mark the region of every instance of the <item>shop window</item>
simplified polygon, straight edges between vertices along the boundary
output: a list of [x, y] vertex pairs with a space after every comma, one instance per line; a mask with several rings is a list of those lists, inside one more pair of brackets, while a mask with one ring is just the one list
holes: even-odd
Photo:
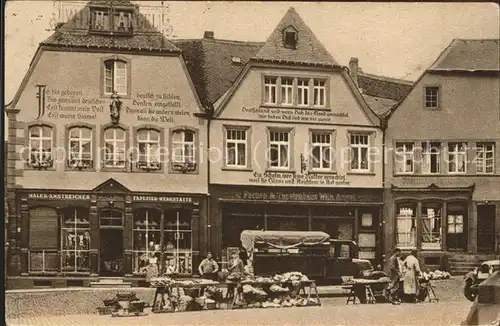
[[362, 134], [350, 133], [350, 165], [351, 171], [356, 172], [365, 172], [369, 171], [369, 148], [370, 144], [369, 140], [370, 136], [367, 134]]
[[477, 150], [476, 157], [476, 172], [479, 174], [490, 174], [494, 173], [494, 152], [495, 147], [494, 143], [476, 143]]
[[100, 216], [100, 225], [103, 226], [108, 226], [123, 227], [124, 221], [124, 216], [122, 211], [109, 209], [104, 209], [106, 210], [100, 210], [99, 214]]
[[277, 104], [277, 78], [275, 77], [267, 77], [265, 78], [264, 79], [264, 103], [267, 104]]
[[126, 160], [126, 132], [124, 129], [117, 127], [111, 127], [104, 130], [104, 141], [105, 151], [104, 166], [108, 168], [124, 168]]
[[284, 105], [293, 105], [294, 91], [293, 93], [294, 88], [293, 81], [294, 83], [294, 78], [283, 78], [282, 76], [281, 81], [281, 86], [280, 84], [281, 90], [281, 104]]
[[62, 268], [63, 272], [90, 272], [90, 249], [91, 241], [89, 215], [89, 210], [85, 208], [81, 208], [69, 208], [63, 211], [61, 232], [62, 242]]
[[441, 147], [441, 143], [437, 142], [422, 142], [422, 173], [427, 174], [440, 174]]
[[225, 152], [226, 150], [226, 158], [225, 162], [227, 167], [236, 167], [234, 168], [243, 167], [247, 167], [247, 151], [249, 147], [248, 140], [248, 128], [234, 127], [229, 127], [225, 129], [226, 137], [225, 142], [226, 140]]
[[332, 159], [333, 137], [331, 132], [311, 132], [311, 164], [313, 170], [332, 170]]
[[326, 105], [326, 81], [321, 79], [314, 79], [313, 82], [314, 105], [316, 107], [325, 107]]
[[104, 83], [104, 95], [110, 95], [114, 93], [120, 95], [127, 95], [128, 92], [127, 87], [127, 64], [125, 61], [112, 59], [104, 61], [105, 78]]
[[133, 270], [135, 274], [142, 274], [146, 272], [145, 269], [148, 263], [149, 258], [160, 252], [160, 234], [161, 212], [153, 209], [137, 209], [133, 211], [134, 218], [133, 239]]
[[416, 246], [416, 204], [410, 203], [402, 203], [397, 205], [396, 212], [396, 242], [398, 247], [407, 248]]
[[45, 125], [37, 125], [29, 127], [28, 133], [29, 135], [29, 151], [30, 155], [28, 161], [28, 166], [35, 168], [49, 168], [53, 166], [53, 152], [52, 154], [53, 145], [54, 131], [52, 127]]
[[68, 129], [69, 137], [69, 154], [68, 167], [75, 169], [89, 168], [93, 167], [93, 130], [88, 127], [79, 126], [77, 127], [72, 127]]
[[191, 216], [188, 210], [171, 210], [166, 212], [164, 224], [164, 244], [165, 262], [166, 266], [174, 266], [179, 274], [192, 274], [192, 233]]
[[425, 95], [423, 96], [425, 96], [424, 100], [425, 108], [430, 108], [435, 109], [439, 107], [439, 87], [437, 86], [426, 86], [424, 89]]
[[396, 173], [403, 174], [410, 174], [414, 172], [414, 144], [409, 142], [403, 143], [396, 143], [395, 161]]
[[137, 141], [138, 145], [139, 155], [137, 162], [137, 168], [141, 170], [161, 170], [160, 155], [160, 131], [153, 129], [140, 129], [137, 133]]
[[58, 232], [59, 228], [58, 223], [58, 217], [57, 213], [53, 208], [45, 207], [37, 207], [31, 209], [29, 213], [29, 243], [30, 247], [29, 270], [31, 272], [57, 272], [59, 269], [58, 250], [59, 246], [58, 239]]
[[309, 104], [309, 80], [305, 79], [298, 79], [297, 84], [298, 105], [301, 106], [308, 106]]
[[441, 249], [441, 244], [442, 236], [441, 219], [442, 205], [439, 203], [422, 203], [421, 222], [422, 227], [421, 234], [421, 244], [423, 249]]
[[272, 131], [272, 129], [269, 133], [269, 168], [290, 168], [290, 132], [286, 131]]
[[195, 146], [195, 132], [190, 130], [174, 130], [171, 135], [172, 151], [172, 169], [175, 171], [179, 171], [184, 172], [193, 171], [196, 169]]
[[461, 142], [459, 143], [448, 143], [448, 173], [465, 173], [466, 169], [467, 153], [466, 154], [467, 147], [466, 143]]

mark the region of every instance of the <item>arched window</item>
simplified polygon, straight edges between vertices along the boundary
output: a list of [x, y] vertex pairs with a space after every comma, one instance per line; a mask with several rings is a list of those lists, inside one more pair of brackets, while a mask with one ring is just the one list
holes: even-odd
[[90, 250], [91, 240], [89, 214], [89, 209], [80, 207], [70, 207], [63, 211], [61, 232], [62, 252], [61, 259], [63, 272], [90, 272]]
[[30, 253], [29, 268], [30, 272], [55, 272], [59, 270], [59, 263], [57, 251], [59, 247], [58, 238], [58, 215], [54, 208], [46, 207], [35, 207], [30, 210], [29, 215], [29, 237]]
[[53, 165], [52, 155], [53, 141], [53, 128], [49, 126], [45, 125], [37, 125], [29, 127], [29, 150], [30, 156], [28, 162], [29, 166], [37, 168], [40, 167], [52, 167]]
[[140, 129], [137, 133], [137, 140], [139, 152], [137, 167], [141, 169], [150, 169], [157, 170], [161, 168], [160, 161], [160, 132], [154, 129]]
[[126, 132], [122, 128], [116, 127], [111, 127], [104, 130], [104, 141], [105, 151], [104, 166], [114, 168], [121, 168], [125, 167], [126, 157]]
[[79, 126], [77, 127], [73, 127], [69, 129], [69, 147], [68, 151], [69, 155], [68, 166], [74, 168], [88, 168], [93, 166], [93, 157], [92, 153], [93, 149], [93, 133], [92, 129], [88, 127]]
[[104, 68], [105, 72], [104, 79], [104, 92], [106, 95], [110, 95], [115, 92], [119, 95], [127, 95], [128, 90], [127, 85], [128, 81], [127, 80], [128, 75], [127, 70], [127, 62], [120, 60], [111, 59], [104, 61]]

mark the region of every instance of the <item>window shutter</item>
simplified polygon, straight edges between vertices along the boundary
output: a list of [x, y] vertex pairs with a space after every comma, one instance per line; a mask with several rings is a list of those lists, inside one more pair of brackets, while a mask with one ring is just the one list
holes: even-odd
[[43, 207], [40, 207], [30, 210], [29, 236], [31, 249], [58, 249], [58, 234], [59, 230], [58, 225], [58, 217], [57, 213], [53, 208]]
[[118, 62], [115, 62], [115, 89], [118, 94], [127, 94], [127, 67], [126, 63], [120, 61], [116, 61]]

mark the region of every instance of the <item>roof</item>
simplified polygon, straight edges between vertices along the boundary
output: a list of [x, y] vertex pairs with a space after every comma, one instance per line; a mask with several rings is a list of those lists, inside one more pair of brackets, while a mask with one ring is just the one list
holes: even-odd
[[[268, 38], [260, 50], [255, 56], [255, 59], [265, 61], [321, 65], [336, 66], [340, 66], [330, 54], [309, 28], [298, 14], [292, 6], [290, 8]], [[297, 33], [298, 38], [297, 45], [295, 49], [286, 48], [284, 45], [283, 30], [293, 27]]]
[[390, 110], [392, 107], [398, 103], [398, 101], [390, 99], [362, 94], [364, 99], [368, 105], [377, 116], [382, 117], [386, 115]]
[[[138, 50], [162, 51], [169, 52], [181, 52], [170, 41], [166, 39], [162, 33], [154, 27], [144, 15], [140, 13], [138, 7], [134, 5], [128, 0], [113, 0], [103, 1], [95, 0], [90, 2], [70, 19], [56, 30], [51, 36], [41, 43], [41, 45], [46, 45], [68, 47], [103, 48]], [[104, 6], [108, 7], [113, 6], [129, 7], [133, 8], [136, 19], [133, 35], [114, 36], [93, 34], [88, 32], [88, 21], [90, 14], [89, 6], [93, 5]]]
[[213, 105], [221, 96], [227, 92], [251, 57], [255, 55], [264, 43], [252, 42], [244, 42], [224, 40], [208, 38], [202, 39], [178, 40], [171, 41], [182, 50], [183, 56], [187, 67], [199, 96], [204, 105]]
[[429, 71], [500, 71], [500, 46], [499, 39], [454, 39], [451, 43], [428, 70]]

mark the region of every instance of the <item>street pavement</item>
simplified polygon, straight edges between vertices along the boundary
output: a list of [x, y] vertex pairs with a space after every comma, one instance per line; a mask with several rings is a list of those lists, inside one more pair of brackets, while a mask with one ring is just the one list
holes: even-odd
[[367, 304], [345, 305], [345, 298], [326, 298], [322, 300], [323, 305], [319, 307], [305, 307], [229, 310], [217, 310], [160, 314], [151, 314], [140, 317], [116, 317], [96, 315], [70, 315], [46, 317], [40, 316], [7, 320], [7, 325], [45, 325], [49, 326], [84, 325], [92, 326], [97, 325], [213, 325], [352, 325], [458, 325], [465, 319], [472, 304], [464, 299], [460, 300], [442, 302], [394, 305], [388, 304]]

